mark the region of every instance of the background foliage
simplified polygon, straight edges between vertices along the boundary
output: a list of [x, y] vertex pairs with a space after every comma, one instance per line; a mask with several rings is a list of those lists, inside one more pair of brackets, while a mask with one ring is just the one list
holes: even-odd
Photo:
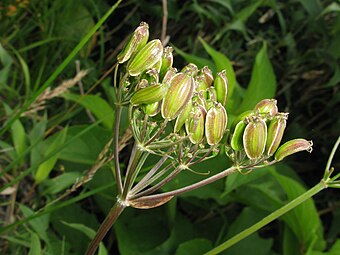
[[[100, 168], [90, 181], [60, 201], [49, 205], [69, 188], [95, 164], [99, 154], [112, 136], [114, 105], [111, 68], [123, 42], [142, 20], [150, 24], [151, 38], [160, 38], [162, 29], [163, 8], [161, 1], [127, 0], [122, 2], [118, 8], [91, 38], [50, 85], [50, 93], [42, 89], [42, 85], [49, 80], [74, 48], [115, 2], [107, 0], [60, 1], [8, 0], [0, 2], [0, 120], [2, 124], [0, 146], [1, 205], [0, 209], [1, 227], [0, 251], [4, 254], [82, 254], [95, 231], [115, 200], [115, 190], [112, 172], [113, 164], [109, 163]], [[340, 67], [339, 63], [340, 51], [340, 5], [339, 1], [295, 0], [262, 0], [244, 1], [224, 0], [182, 1], [168, 0], [167, 34], [176, 53], [176, 67], [192, 61], [200, 67], [207, 65], [215, 72], [226, 69], [230, 84], [229, 103], [229, 124], [238, 112], [252, 108], [259, 99], [274, 97], [278, 99], [280, 111], [290, 111], [286, 139], [303, 137], [314, 140], [313, 155], [299, 154], [279, 165], [244, 176], [238, 174], [182, 196], [159, 208], [145, 211], [130, 208], [125, 211], [101, 246], [99, 254], [202, 254], [249, 226], [303, 192], [321, 178], [328, 155], [340, 129]], [[316, 196], [275, 222], [229, 249], [222, 254], [339, 254], [340, 207], [337, 190], [328, 190]], [[198, 166], [197, 170], [221, 171], [229, 163], [222, 155]], [[187, 172], [180, 175], [177, 181], [167, 185], [165, 189], [178, 187], [203, 177]], [[125, 166], [132, 146], [128, 141], [122, 152], [121, 163]], [[21, 109], [20, 117], [13, 122], [7, 122]], [[154, 158], [147, 161], [149, 166], [156, 162]], [[122, 128], [123, 134], [127, 127], [125, 114], [125, 123]], [[333, 165], [339, 170], [339, 159]]]

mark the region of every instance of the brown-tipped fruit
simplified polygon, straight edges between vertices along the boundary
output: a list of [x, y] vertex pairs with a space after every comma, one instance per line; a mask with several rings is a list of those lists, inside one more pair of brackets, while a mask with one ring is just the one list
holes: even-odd
[[122, 51], [118, 54], [117, 59], [120, 64], [125, 62], [129, 60], [131, 56], [139, 51], [147, 42], [149, 35], [149, 28], [147, 23], [143, 22], [140, 23], [140, 24], [133, 33], [125, 45]]
[[267, 118], [271, 119], [274, 116], [278, 113], [277, 100], [273, 99], [264, 99], [259, 102], [258, 102], [254, 108], [254, 110], [255, 112], [260, 114], [267, 115]]
[[192, 97], [194, 89], [194, 85], [193, 78], [183, 73], [178, 73], [171, 79], [170, 86], [164, 98], [163, 99], [161, 111], [163, 118], [169, 120], [169, 121], [175, 119], [184, 108], [188, 104]]
[[175, 133], [179, 132], [183, 125], [184, 125], [186, 120], [187, 120], [190, 115], [190, 113], [192, 110], [193, 105], [192, 100], [189, 100], [189, 101], [183, 109], [176, 119], [175, 125], [174, 127], [174, 131]]
[[201, 105], [195, 105], [193, 107], [189, 117], [186, 121], [185, 125], [186, 129], [186, 131], [189, 136], [190, 141], [194, 144], [200, 143], [203, 139], [204, 135], [204, 125], [205, 121], [206, 111]]
[[160, 75], [161, 77], [165, 77], [164, 76], [169, 69], [172, 68], [173, 62], [173, 56], [172, 51], [173, 53], [173, 48], [169, 46], [168, 46], [164, 48], [163, 53], [161, 58], [161, 62]]
[[301, 139], [294, 139], [289, 141], [285, 143], [279, 147], [275, 154], [275, 160], [280, 161], [286, 157], [295, 153], [306, 150], [307, 151], [310, 153], [312, 152], [312, 145], [313, 145], [312, 141], [308, 141], [300, 138]]
[[153, 84], [153, 85], [137, 90], [133, 95], [130, 100], [130, 103], [133, 105], [148, 104], [152, 104], [161, 100], [162, 100], [167, 90], [167, 86], [166, 86], [162, 84]]
[[279, 146], [283, 136], [286, 126], [287, 118], [288, 114], [286, 113], [277, 113], [274, 118], [270, 121], [267, 132], [266, 153], [268, 156], [272, 156], [275, 152]]
[[265, 148], [267, 136], [267, 127], [265, 121], [261, 118], [257, 117], [253, 116], [255, 117], [250, 118], [249, 122], [246, 127], [244, 131], [243, 138], [243, 143], [245, 151], [246, 154], [249, 159], [259, 159], [263, 155]]
[[161, 58], [163, 50], [163, 47], [161, 41], [157, 39], [155, 39], [146, 44], [143, 48], [138, 51], [136, 55], [129, 61], [126, 68], [130, 76], [137, 76], [148, 69], [154, 66]]
[[210, 145], [214, 145], [218, 144], [221, 140], [225, 132], [227, 123], [227, 114], [225, 108], [219, 103], [210, 108], [207, 113], [206, 117], [205, 126], [205, 134], [207, 139], [207, 143]]
[[226, 72], [224, 69], [223, 71], [218, 73], [216, 79], [215, 77], [214, 85], [216, 92], [216, 100], [224, 106], [226, 105], [228, 92], [228, 80], [226, 76]]
[[195, 77], [197, 74], [199, 70], [197, 66], [195, 64], [191, 63], [189, 63], [189, 64], [182, 68], [181, 72], [184, 73], [185, 73], [190, 76]]

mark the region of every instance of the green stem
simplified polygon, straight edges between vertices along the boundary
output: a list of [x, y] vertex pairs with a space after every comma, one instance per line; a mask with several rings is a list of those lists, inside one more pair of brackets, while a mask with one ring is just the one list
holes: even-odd
[[111, 209], [109, 213], [99, 228], [94, 238], [91, 242], [85, 254], [88, 255], [93, 255], [96, 251], [100, 243], [117, 219], [124, 209], [125, 209], [126, 205], [124, 202], [119, 199], [117, 201]]
[[135, 171], [141, 157], [142, 157], [143, 153], [138, 147], [137, 143], [135, 142], [134, 146], [131, 153], [129, 162], [126, 174], [124, 185], [122, 198], [125, 200], [131, 188], [134, 181]]
[[122, 181], [121, 177], [121, 173], [119, 163], [119, 128], [122, 110], [122, 107], [119, 105], [117, 105], [116, 109], [116, 113], [114, 131], [114, 154], [115, 170], [115, 174], [117, 185], [118, 190], [118, 194], [121, 195], [123, 191]]
[[211, 255], [218, 254], [223, 251], [242, 240], [255, 232], [264, 226], [273, 221], [302, 203], [316, 194], [327, 187], [327, 184], [322, 181], [301, 195], [290, 202], [267, 216], [260, 221], [248, 228], [233, 237], [215, 248], [204, 254], [206, 255]]

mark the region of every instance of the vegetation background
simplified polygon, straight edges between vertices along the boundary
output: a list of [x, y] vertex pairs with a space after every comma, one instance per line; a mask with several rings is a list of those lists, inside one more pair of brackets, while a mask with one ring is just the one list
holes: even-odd
[[[285, 140], [300, 137], [314, 140], [313, 154], [299, 154], [274, 167], [269, 167], [246, 176], [236, 175], [180, 197], [159, 208], [148, 210], [127, 209], [109, 233], [100, 249], [100, 254], [202, 254], [251, 225], [303, 192], [321, 179], [328, 156], [340, 130], [340, 16], [340, 2], [328, 0], [251, 0], [218, 0], [168, 1], [125, 0], [72, 59], [70, 53], [115, 2], [108, 0], [57, 0], [5, 0], [0, 2], [0, 158], [0, 254], [83, 254], [91, 238], [115, 200], [115, 185], [112, 173], [113, 163], [98, 164], [98, 156], [112, 136], [115, 100], [112, 87], [112, 68], [117, 54], [128, 36], [142, 20], [150, 25], [151, 38], [168, 38], [171, 46], [175, 47], [175, 66], [182, 66], [191, 61], [200, 67], [207, 65], [215, 72], [226, 68], [235, 89], [228, 113], [230, 120], [241, 111], [252, 108], [259, 99], [274, 97], [279, 100], [279, 110], [290, 112]], [[266, 227], [227, 250], [222, 254], [288, 254], [334, 255], [340, 253], [340, 206], [338, 190], [326, 190]], [[221, 155], [214, 159], [200, 165], [197, 170], [223, 170], [228, 162]], [[188, 172], [179, 176], [178, 180], [164, 189], [182, 186], [203, 177]], [[131, 149], [131, 142], [122, 143], [121, 162], [125, 166]], [[53, 202], [75, 183], [79, 185], [57, 202]], [[126, 120], [122, 132], [123, 138], [129, 138]], [[94, 176], [88, 175], [88, 182], [78, 183], [89, 170]], [[334, 162], [334, 168], [340, 170], [340, 161], [338, 156]], [[151, 167], [155, 159], [150, 159], [147, 164]], [[167, 16], [163, 10], [166, 2]]]

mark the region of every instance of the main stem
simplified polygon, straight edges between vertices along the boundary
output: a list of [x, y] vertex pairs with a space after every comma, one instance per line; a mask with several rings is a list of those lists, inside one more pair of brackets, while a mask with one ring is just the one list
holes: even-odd
[[94, 238], [89, 245], [87, 250], [85, 254], [88, 255], [93, 255], [96, 251], [100, 243], [110, 229], [124, 209], [125, 209], [126, 205], [119, 198], [117, 201], [111, 209], [107, 216], [99, 228]]
[[203, 255], [213, 255], [218, 254], [252, 234], [264, 226], [273, 221], [294, 208], [313, 196], [328, 186], [322, 181], [316, 185], [312, 188], [307, 191], [287, 204], [270, 214], [257, 223], [246, 229], [220, 245], [206, 253]]

